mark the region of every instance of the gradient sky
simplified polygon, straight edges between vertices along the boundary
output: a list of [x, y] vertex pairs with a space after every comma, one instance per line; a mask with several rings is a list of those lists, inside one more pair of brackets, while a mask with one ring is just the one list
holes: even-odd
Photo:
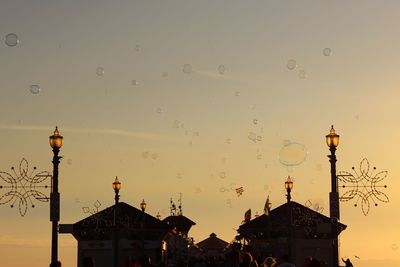
[[[0, 145], [0, 170], [8, 171], [24, 157], [40, 170], [51, 170], [51, 151], [47, 139], [57, 124], [65, 139], [61, 152], [63, 159], [60, 166], [61, 223], [73, 223], [86, 217], [81, 208], [100, 200], [102, 209], [113, 204], [112, 182], [117, 175], [122, 183], [121, 200], [138, 207], [143, 197], [148, 204], [147, 212], [169, 216], [169, 198], [177, 199], [182, 191], [183, 214], [197, 223], [190, 233], [199, 242], [212, 232], [231, 242], [247, 208], [261, 213], [268, 194], [275, 208], [285, 202], [283, 185], [288, 174], [294, 178], [293, 200], [304, 205], [309, 200], [329, 215], [330, 172], [325, 137], [333, 123], [341, 139], [337, 153], [339, 170], [349, 171], [365, 157], [379, 170], [387, 170], [390, 175], [382, 182], [390, 187], [383, 190], [391, 201], [372, 208], [366, 217], [353, 202], [341, 204], [341, 221], [349, 226], [341, 235], [340, 255], [357, 260], [399, 259], [400, 231], [398, 227], [400, 196], [396, 194], [400, 172], [398, 161], [399, 105], [400, 1], [261, 1], [106, 1], [102, 0], [78, 1], [3, 1], [0, 5]], [[5, 266], [46, 266], [50, 260], [51, 227], [48, 203], [37, 203], [37, 208], [28, 210], [26, 217], [20, 217], [17, 208], [12, 209], [7, 205], [0, 206], [0, 255]], [[307, 152], [305, 161], [291, 169], [280, 162], [280, 151], [290, 142], [304, 146]], [[61, 235], [60, 240], [60, 258], [66, 267], [76, 265], [76, 241], [70, 236]], [[17, 33], [20, 43], [12, 48], [3, 41], [8, 33]], [[296, 59], [297, 67], [291, 70], [286, 67], [289, 59]], [[41, 89], [37, 95], [30, 92], [30, 85], [39, 85]], [[191, 64], [192, 73], [183, 73], [183, 64]], [[262, 140], [253, 143], [248, 137], [252, 132]], [[233, 189], [244, 187], [243, 195], [238, 197]], [[323, 54], [324, 47], [332, 49], [329, 57]], [[95, 74], [98, 67], [105, 69], [102, 76]], [[226, 68], [222, 75], [218, 70], [220, 64]]]

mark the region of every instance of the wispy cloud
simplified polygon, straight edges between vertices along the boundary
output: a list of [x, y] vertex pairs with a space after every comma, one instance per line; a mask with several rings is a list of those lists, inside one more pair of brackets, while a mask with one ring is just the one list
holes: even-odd
[[[155, 140], [166, 139], [167, 136], [154, 133], [128, 131], [119, 129], [97, 128], [82, 128], [66, 127], [60, 129], [60, 132], [65, 133], [91, 134], [97, 134], [114, 135], [131, 137], [139, 139], [144, 139]], [[49, 126], [29, 125], [5, 124], [0, 124], [0, 129], [22, 131], [41, 131], [45, 132], [50, 133], [54, 130], [54, 127]]]

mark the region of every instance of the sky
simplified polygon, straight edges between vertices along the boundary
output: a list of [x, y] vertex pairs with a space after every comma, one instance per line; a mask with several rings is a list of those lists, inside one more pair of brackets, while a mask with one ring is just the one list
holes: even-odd
[[[94, 203], [98, 200], [102, 209], [113, 205], [114, 194], [111, 185], [117, 175], [122, 184], [120, 200], [138, 208], [143, 198], [147, 203], [146, 212], [155, 216], [159, 212], [163, 218], [169, 215], [170, 197], [176, 204], [182, 192], [183, 214], [197, 223], [189, 233], [198, 243], [213, 232], [228, 242], [233, 239], [247, 209], [261, 214], [268, 194], [274, 208], [285, 203], [284, 182], [289, 175], [294, 179], [293, 200], [318, 210], [325, 215], [329, 214], [330, 173], [325, 137], [333, 123], [339, 136], [337, 171], [358, 170], [360, 163], [365, 157], [376, 172], [388, 171], [388, 176], [377, 184], [389, 186], [378, 189], [389, 197], [389, 203], [372, 202], [369, 212], [365, 217], [360, 204], [354, 208], [355, 201], [341, 202], [341, 222], [349, 226], [340, 236], [340, 257], [350, 257], [358, 266], [398, 266], [400, 234], [397, 223], [400, 198], [396, 193], [400, 171], [398, 160], [399, 105], [400, 19], [400, 1], [310, 1], [268, 0], [232, 1], [121, 1], [88, 0], [84, 1], [14, 1], [2, 0], [0, 7], [0, 171], [9, 172], [25, 157], [31, 169], [52, 171], [52, 152], [47, 139], [57, 125], [64, 138], [60, 167], [61, 223], [74, 223], [86, 217], [83, 206], [96, 210]], [[46, 266], [50, 260], [51, 227], [48, 203], [37, 203], [21, 218], [17, 207], [11, 208], [9, 203], [0, 206], [0, 255], [5, 266]], [[71, 235], [60, 235], [59, 252], [63, 266], [76, 266], [77, 243]], [[243, 195], [238, 195], [235, 189], [243, 186]]]

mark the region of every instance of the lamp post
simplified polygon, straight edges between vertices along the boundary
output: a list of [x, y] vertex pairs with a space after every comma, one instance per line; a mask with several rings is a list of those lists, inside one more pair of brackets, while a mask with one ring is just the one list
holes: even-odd
[[52, 136], [49, 137], [49, 142], [53, 152], [53, 161], [52, 159], [53, 167], [52, 184], [50, 196], [50, 220], [52, 223], [52, 234], [51, 257], [51, 262], [55, 264], [58, 260], [58, 225], [60, 214], [60, 195], [58, 191], [58, 168], [60, 161], [62, 157], [58, 156], [61, 147], [63, 143], [63, 137], [59, 133], [57, 125]]
[[287, 201], [288, 202], [292, 201], [291, 200], [291, 191], [293, 187], [293, 182], [290, 177], [289, 175], [287, 179], [285, 182], [285, 187], [287, 194], [286, 193]]
[[142, 255], [144, 255], [144, 225], [145, 215], [145, 211], [147, 204], [144, 200], [144, 198], [140, 204], [140, 207], [142, 211], [141, 229], [141, 241], [142, 251]]
[[287, 194], [286, 193], [287, 201], [287, 211], [289, 219], [288, 220], [288, 244], [288, 251], [289, 259], [292, 260], [292, 222], [291, 205], [291, 193], [293, 186], [293, 182], [290, 177], [289, 175], [288, 177], [284, 184]]
[[119, 199], [120, 197], [119, 192], [121, 188], [121, 183], [118, 179], [118, 177], [116, 177], [114, 182], [112, 183], [112, 187], [115, 193], [115, 204], [114, 211], [113, 224], [115, 232], [114, 243], [114, 267], [118, 267], [118, 252], [119, 248], [118, 243], [119, 243], [118, 228], [119, 226], [117, 222], [118, 214], [118, 207]]
[[336, 149], [339, 144], [339, 135], [337, 135], [332, 124], [330, 132], [326, 137], [326, 142], [329, 148], [331, 153], [328, 157], [330, 162], [331, 180], [331, 191], [329, 196], [330, 202], [330, 216], [332, 224], [332, 232], [331, 230], [333, 240], [332, 243], [332, 256], [333, 266], [335, 267], [339, 266], [339, 261], [338, 232], [338, 222], [340, 218], [339, 201], [338, 185], [336, 171], [336, 164], [337, 160], [335, 155]]

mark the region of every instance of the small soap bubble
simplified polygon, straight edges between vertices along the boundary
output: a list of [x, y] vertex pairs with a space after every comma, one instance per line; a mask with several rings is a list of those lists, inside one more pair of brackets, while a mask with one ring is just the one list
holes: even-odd
[[156, 111], [159, 115], [160, 114], [164, 113], [164, 110], [161, 108], [157, 108]]
[[300, 79], [305, 79], [309, 76], [308, 75], [305, 70], [301, 70], [303, 69], [299, 70], [299, 71], [298, 75]]
[[131, 83], [134, 87], [135, 86], [139, 84], [137, 80], [132, 80]]
[[256, 142], [257, 138], [257, 136], [254, 132], [250, 132], [248, 136], [248, 139], [254, 142]]
[[231, 138], [227, 138], [226, 141], [227, 144], [231, 144], [232, 142]]
[[322, 50], [324, 56], [329, 56], [333, 53], [332, 52], [331, 48], [324, 48], [323, 51]]
[[235, 91], [235, 96], [240, 96], [240, 92], [239, 91]]
[[259, 123], [258, 119], [254, 119], [253, 122], [254, 125], [257, 125]]
[[287, 63], [287, 65], [286, 65], [289, 70], [293, 70], [297, 67], [297, 63], [296, 60], [292, 59], [289, 59]]
[[184, 176], [180, 173], [178, 173], [177, 176], [178, 179], [182, 179], [183, 177]]
[[142, 153], [142, 158], [147, 159], [148, 158], [150, 153], [148, 152], [150, 151], [146, 151]]
[[140, 52], [142, 48], [141, 45], [137, 44], [135, 46], [135, 50], [136, 52]]
[[157, 153], [153, 153], [151, 156], [152, 159], [155, 160], [158, 158], [158, 154]]
[[38, 85], [31, 85], [29, 90], [31, 90], [29, 91], [33, 94], [39, 94], [41, 90], [40, 86]]
[[99, 66], [99, 67], [96, 68], [96, 75], [101, 76], [105, 75], [104, 74], [104, 69], [103, 68]]
[[396, 244], [392, 244], [391, 247], [392, 250], [394, 251], [398, 250], [398, 245]]
[[184, 64], [182, 69], [183, 73], [187, 74], [191, 74], [192, 72], [192, 65], [190, 64]]
[[257, 157], [258, 160], [261, 160], [262, 158], [262, 154], [258, 154]]
[[162, 73], [162, 77], [166, 78], [167, 76], [168, 78], [169, 73], [165, 71], [165, 72]]
[[225, 179], [226, 177], [226, 173], [225, 172], [221, 172], [220, 171], [219, 176], [221, 179]]
[[226, 192], [226, 189], [223, 187], [222, 187], [218, 190], [221, 192]]
[[5, 44], [8, 46], [12, 47], [16, 46], [19, 42], [18, 36], [14, 33], [10, 33], [5, 36]]
[[218, 68], [218, 70], [219, 74], [223, 75], [225, 73], [226, 69], [227, 68], [223, 65], [219, 65]]
[[257, 136], [257, 141], [262, 141], [262, 136], [258, 135], [260, 136]]

